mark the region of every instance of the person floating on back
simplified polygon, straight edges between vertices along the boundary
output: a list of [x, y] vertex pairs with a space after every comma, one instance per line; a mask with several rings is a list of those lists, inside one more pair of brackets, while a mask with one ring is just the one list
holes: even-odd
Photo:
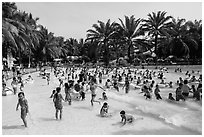
[[65, 101], [62, 96], [60, 92], [61, 90], [61, 88], [59, 87], [56, 88], [56, 94], [55, 92], [53, 100], [56, 110], [55, 116], [57, 120], [58, 118], [58, 112], [60, 112], [60, 119], [62, 119], [62, 111], [63, 107], [62, 104], [62, 100], [64, 100]]
[[28, 102], [26, 98], [25, 100], [25, 96], [23, 92], [19, 92], [18, 95], [18, 101], [16, 109], [17, 112], [19, 105], [21, 106], [21, 118], [23, 121], [25, 127], [27, 127], [27, 122], [26, 118], [27, 114], [29, 111], [28, 106]]

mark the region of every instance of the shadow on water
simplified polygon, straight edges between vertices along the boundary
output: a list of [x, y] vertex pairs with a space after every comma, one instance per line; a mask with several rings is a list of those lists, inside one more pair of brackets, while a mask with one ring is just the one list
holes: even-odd
[[[115, 133], [112, 134], [115, 134], [120, 135], [120, 134], [124, 135], [122, 134], [135, 134], [144, 135], [142, 134], [148, 135], [161, 134], [159, 135], [166, 134], [164, 135], [170, 134], [178, 134], [182, 135], [189, 134], [197, 135], [201, 135], [202, 133], [198, 131], [195, 131], [195, 130], [188, 127], [182, 126], [177, 127], [179, 126], [177, 126], [173, 123], [166, 122], [166, 119], [161, 117], [160, 118], [160, 114], [156, 114], [149, 112], [144, 112], [143, 110], [139, 109], [134, 109], [138, 106], [137, 105], [127, 102], [125, 103], [129, 104], [132, 107], [133, 111], [127, 111], [128, 113], [132, 113], [145, 117], [149, 117], [161, 122], [166, 125], [170, 126], [170, 127], [175, 130], [168, 130], [165, 129], [165, 133], [163, 130], [159, 132], [160, 131], [155, 132], [153, 131], [149, 131], [149, 129], [147, 133], [144, 131], [123, 131]], [[185, 106], [187, 104], [180, 104], [181, 106]], [[116, 98], [115, 100], [117, 100]], [[175, 131], [175, 133], [173, 132]]]
[[45, 121], [56, 121], [56, 119], [54, 118], [50, 118], [43, 117], [39, 118], [40, 120]]
[[109, 114], [105, 116], [101, 116], [100, 114], [96, 114], [96, 116], [104, 119], [107, 119], [112, 117], [112, 114], [109, 113]]
[[9, 129], [25, 129], [24, 125], [8, 125], [10, 126], [5, 125], [7, 126], [2, 126], [2, 129], [8, 130]]
[[76, 109], [81, 109], [90, 110], [90, 111], [94, 109], [90, 107], [78, 106], [80, 107], [72, 107]]
[[121, 126], [123, 124], [120, 122], [115, 122], [117, 123], [113, 123], [112, 126]]

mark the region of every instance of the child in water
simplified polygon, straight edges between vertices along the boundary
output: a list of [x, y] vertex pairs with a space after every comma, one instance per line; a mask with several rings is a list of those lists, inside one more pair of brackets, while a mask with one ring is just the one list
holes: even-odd
[[122, 119], [121, 118], [121, 122], [124, 126], [127, 122], [129, 123], [133, 123], [134, 121], [134, 117], [131, 115], [127, 115], [125, 111], [123, 109], [120, 113], [120, 115]]
[[70, 93], [71, 87], [72, 85], [70, 83], [70, 85], [67, 83], [65, 83], [65, 103], [67, 100], [70, 106], [71, 104], [71, 97]]
[[103, 117], [107, 117], [111, 115], [109, 114], [108, 113], [108, 107], [109, 109], [108, 103], [104, 102], [104, 103], [100, 111], [100, 116]]
[[111, 79], [107, 79], [106, 83], [105, 84], [106, 88], [108, 88], [109, 89], [112, 85], [111, 81], [109, 80]]
[[151, 95], [149, 90], [147, 86], [145, 84], [144, 87], [143, 92], [145, 93], [144, 96], [146, 96], [146, 99], [151, 99]]
[[157, 84], [154, 92], [154, 93], [157, 100], [162, 99], [162, 98], [159, 93], [160, 91], [159, 86]]
[[46, 75], [47, 81], [47, 85], [49, 85], [50, 81], [50, 73]]
[[173, 82], [171, 80], [169, 83], [169, 88], [173, 88]]
[[23, 81], [21, 81], [20, 86], [20, 91], [23, 91], [24, 87], [24, 85]]
[[16, 78], [17, 77], [14, 77], [12, 82], [11, 83], [12, 88], [13, 87], [14, 94], [15, 96], [17, 92], [17, 88], [18, 82]]
[[105, 91], [104, 93], [103, 91], [102, 96], [103, 101], [104, 100], [108, 100], [108, 98]]
[[123, 88], [125, 87], [125, 93], [127, 94], [129, 92], [130, 84], [127, 76], [125, 79], [125, 84]]
[[183, 84], [181, 83], [179, 83], [179, 86], [176, 90], [176, 101], [179, 101], [181, 98], [184, 102], [185, 100], [185, 99], [183, 95], [182, 94], [182, 88]]
[[81, 97], [81, 100], [85, 100], [85, 82], [82, 82], [80, 93]]
[[23, 121], [25, 127], [27, 127], [27, 122], [26, 118], [28, 111], [29, 113], [28, 106], [28, 102], [26, 98], [25, 100], [25, 96], [23, 92], [19, 92], [18, 95], [18, 99], [19, 97], [16, 109], [17, 112], [19, 105], [21, 106], [21, 118]]
[[54, 95], [53, 101], [56, 109], [56, 113], [55, 116], [57, 120], [58, 118], [58, 112], [60, 112], [60, 119], [62, 119], [62, 111], [63, 107], [62, 104], [62, 100], [65, 101], [62, 96], [60, 92], [61, 90], [61, 88], [59, 87], [56, 88], [56, 93]]
[[105, 91], [106, 90], [96, 84], [96, 80], [92, 80], [90, 83], [91, 99], [91, 101], [90, 101], [92, 106], [93, 106], [93, 102], [98, 102], [100, 105], [100, 101], [95, 100], [96, 94], [96, 88], [99, 87]]
[[168, 99], [174, 101], [175, 101], [175, 100], [172, 95], [172, 93], [169, 93], [169, 95]]

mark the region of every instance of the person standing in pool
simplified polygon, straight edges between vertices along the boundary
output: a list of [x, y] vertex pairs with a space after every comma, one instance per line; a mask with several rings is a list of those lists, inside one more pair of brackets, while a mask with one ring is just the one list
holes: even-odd
[[119, 89], [118, 82], [116, 76], [114, 76], [113, 81], [113, 86], [119, 93]]
[[188, 85], [188, 80], [184, 80], [184, 83], [182, 87], [182, 95], [186, 98], [187, 98], [189, 94], [190, 88]]
[[162, 98], [159, 93], [160, 91], [159, 86], [157, 84], [156, 87], [154, 91], [155, 96], [157, 100], [162, 99]]
[[25, 127], [27, 127], [27, 122], [26, 118], [28, 111], [29, 113], [28, 106], [28, 102], [26, 98], [25, 100], [25, 96], [23, 92], [19, 92], [18, 95], [18, 99], [19, 97], [16, 109], [17, 112], [19, 105], [21, 106], [21, 118], [23, 121]]
[[60, 86], [59, 88], [58, 86], [56, 89], [56, 92], [54, 96], [53, 100], [56, 110], [55, 116], [57, 120], [58, 118], [58, 114], [60, 111], [60, 121], [62, 118], [62, 111], [63, 107], [62, 104], [62, 100], [65, 101], [62, 96], [60, 92], [61, 90]]
[[70, 90], [71, 86], [71, 83], [70, 85], [67, 83], [65, 83], [65, 89], [64, 87], [65, 93], [65, 102], [69, 101], [68, 102], [70, 106], [71, 104], [71, 97], [70, 92], [71, 88]]
[[99, 82], [101, 85], [102, 81], [102, 73], [100, 71], [98, 76], [99, 78]]
[[16, 95], [17, 91], [17, 88], [18, 82], [16, 78], [17, 77], [14, 77], [12, 83], [11, 81], [11, 85], [13, 88], [14, 95]]
[[47, 81], [47, 85], [49, 85], [50, 81], [50, 74], [49, 72], [46, 76]]
[[181, 83], [179, 83], [179, 86], [176, 90], [176, 101], [179, 101], [181, 98], [184, 102], [185, 100], [185, 99], [183, 95], [182, 94], [182, 88], [183, 84]]
[[195, 93], [195, 97], [197, 101], [200, 101], [200, 98], [202, 101], [202, 83], [200, 83], [197, 88], [197, 89]]
[[23, 91], [24, 87], [24, 82], [22, 80], [20, 83], [20, 91]]
[[82, 82], [81, 88], [80, 92], [81, 100], [85, 100], [85, 86], [86, 88], [85, 82]]
[[125, 84], [123, 88], [125, 87], [125, 93], [127, 94], [129, 92], [130, 84], [127, 76], [125, 79]]
[[96, 95], [96, 88], [99, 87], [105, 91], [105, 89], [104, 89], [96, 84], [96, 83], [95, 79], [94, 79], [90, 81], [90, 85], [91, 95], [91, 104], [93, 107], [93, 102], [98, 102], [100, 105], [100, 101], [96, 101], [95, 99]]
[[106, 88], [110, 89], [110, 88], [112, 85], [111, 81], [109, 80], [111, 79], [107, 79], [106, 83], [105, 84]]

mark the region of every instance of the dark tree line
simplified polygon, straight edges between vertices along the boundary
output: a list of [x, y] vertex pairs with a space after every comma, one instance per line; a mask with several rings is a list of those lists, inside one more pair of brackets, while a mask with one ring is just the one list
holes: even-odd
[[133, 15], [129, 17], [125, 16], [124, 20], [120, 19], [116, 22], [111, 22], [110, 19], [106, 22], [100, 21], [92, 25], [92, 28], [87, 30], [87, 35], [85, 40], [82, 39], [78, 40], [74, 38], [64, 39], [64, 37], [58, 36], [54, 36], [54, 33], [48, 31], [46, 27], [37, 23], [40, 18], [34, 18], [31, 13], [19, 11], [15, 3], [7, 2], [2, 2], [2, 53], [3, 57], [7, 58], [7, 55], [12, 55], [20, 62], [37, 62], [41, 61], [48, 62], [56, 58], [65, 58], [68, 56], [79, 56], [86, 62], [92, 61], [93, 62], [101, 61], [108, 65], [111, 60], [117, 60], [121, 57], [127, 57], [129, 63], [133, 63], [136, 56], [146, 51], [150, 50], [156, 54], [154, 57], [156, 63], [158, 58], [165, 58], [171, 55], [180, 58], [197, 60], [202, 58], [202, 24], [201, 20], [187, 21], [184, 19], [176, 19], [169, 15], [164, 11], [153, 12], [147, 15], [147, 19], [136, 19]]

